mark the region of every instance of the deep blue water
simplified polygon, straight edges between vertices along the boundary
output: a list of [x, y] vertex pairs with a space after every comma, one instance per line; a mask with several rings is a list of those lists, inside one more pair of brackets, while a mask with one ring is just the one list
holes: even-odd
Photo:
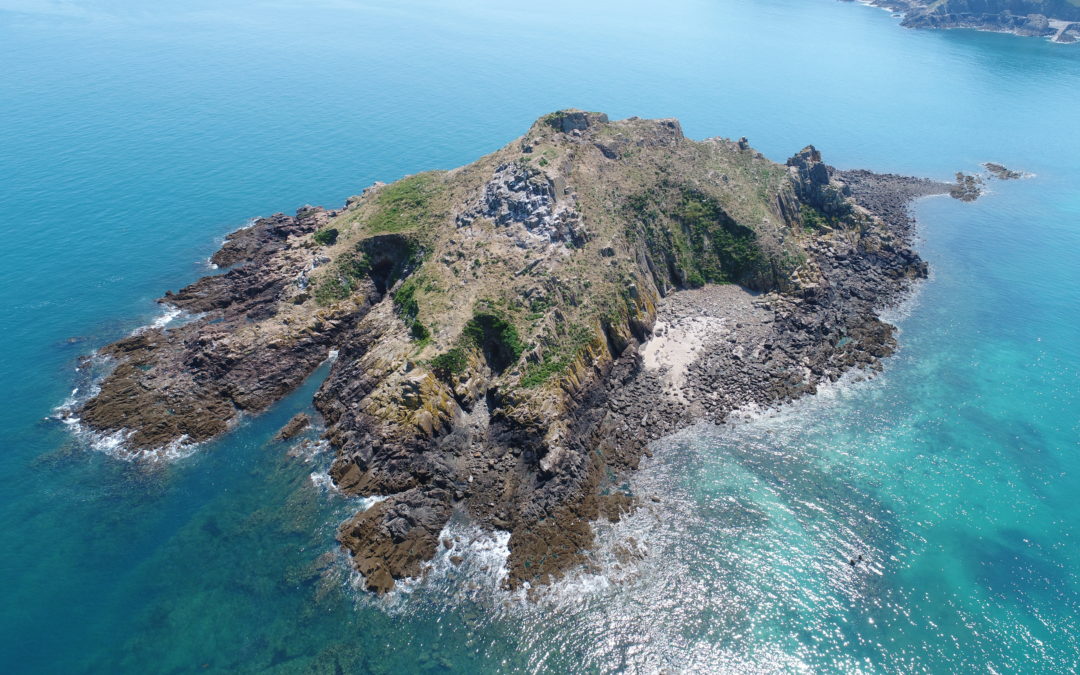
[[[2, 0], [0, 6], [0, 401], [0, 661], [5, 672], [345, 672], [544, 671], [1075, 672], [1080, 665], [1080, 300], [1080, 49], [990, 33], [902, 31], [885, 11], [829, 0], [698, 0], [517, 3], [353, 0], [177, 2]], [[153, 299], [196, 278], [223, 235], [253, 217], [312, 203], [335, 206], [373, 181], [465, 163], [510, 141], [544, 112], [572, 106], [624, 116], [675, 116], [690, 137], [743, 136], [776, 161], [813, 142], [833, 164], [946, 178], [990, 159], [1037, 174], [1032, 180], [1001, 183], [975, 205], [937, 198], [919, 203], [923, 252], [934, 272], [915, 300], [897, 313], [903, 347], [880, 378], [847, 383], [773, 414], [721, 429], [696, 428], [662, 444], [633, 487], [664, 498], [616, 526], [604, 526], [594, 568], [528, 602], [497, 591], [500, 540], [474, 539], [467, 523], [453, 525], [467, 561], [458, 569], [441, 560], [429, 578], [379, 601], [353, 590], [332, 539], [337, 522], [356, 507], [319, 485], [326, 456], [293, 457], [270, 437], [289, 416], [308, 405], [318, 374], [298, 394], [188, 458], [162, 465], [127, 462], [88, 448], [48, 415], [85, 381], [78, 358], [160, 316]]]

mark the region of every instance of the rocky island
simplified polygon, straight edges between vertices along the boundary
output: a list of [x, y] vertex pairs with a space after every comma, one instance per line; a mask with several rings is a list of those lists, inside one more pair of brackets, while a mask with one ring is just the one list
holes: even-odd
[[1080, 40], [1080, 3], [1075, 0], [868, 0], [869, 4], [903, 14], [902, 26], [913, 28], [967, 28], [1049, 38], [1054, 42], [1071, 43]]
[[[443, 526], [458, 511], [483, 527], [510, 532], [509, 584], [543, 583], [580, 564], [593, 536], [590, 522], [632, 509], [640, 496], [629, 493], [624, 483], [653, 440], [701, 419], [721, 422], [735, 408], [790, 401], [854, 368], [874, 369], [897, 348], [893, 328], [877, 316], [928, 270], [911, 247], [914, 225], [906, 209], [912, 198], [954, 191], [955, 185], [914, 178], [832, 169], [811, 146], [779, 165], [753, 150], [745, 139], [687, 140], [677, 120], [609, 119], [603, 114], [569, 110], [546, 115], [510, 145], [459, 169], [421, 173], [364, 190], [338, 211], [305, 206], [294, 217], [277, 213], [229, 236], [212, 261], [229, 269], [161, 298], [194, 318], [174, 328], [148, 328], [101, 350], [116, 363], [95, 397], [74, 412], [83, 424], [138, 451], [205, 441], [227, 431], [242, 415], [258, 413], [290, 392], [333, 353], [337, 356], [314, 400], [335, 458], [329, 474], [344, 494], [386, 497], [341, 525], [338, 537], [371, 591], [386, 591], [402, 578], [416, 576], [436, 553]], [[280, 435], [291, 438], [309, 422], [298, 416]]]

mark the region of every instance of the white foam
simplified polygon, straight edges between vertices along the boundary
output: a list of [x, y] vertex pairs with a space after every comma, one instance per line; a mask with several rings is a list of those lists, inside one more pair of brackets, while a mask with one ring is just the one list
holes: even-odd
[[[442, 606], [470, 604], [476, 603], [492, 609], [525, 604], [528, 587], [512, 592], [505, 589], [508, 567], [510, 533], [503, 531], [486, 531], [457, 513], [440, 533], [437, 552], [432, 559], [421, 564], [420, 573], [415, 577], [398, 580], [391, 591], [381, 596], [376, 596], [367, 591], [364, 577], [352, 566], [348, 553], [340, 557], [340, 567], [345, 583], [352, 589], [357, 603], [378, 608], [392, 614], [402, 614], [418, 610], [423, 603], [415, 602], [412, 598], [436, 599]], [[367, 497], [372, 504], [382, 501], [382, 497]]]
[[164, 329], [171, 324], [179, 321], [179, 325], [183, 325], [196, 320], [202, 317], [202, 313], [190, 313], [180, 308], [166, 303], [162, 303], [162, 314], [156, 318], [150, 323], [139, 327], [132, 331], [131, 335], [138, 335], [149, 330], [159, 329]]
[[[881, 388], [886, 380], [889, 361], [885, 360], [886, 369], [881, 372], [874, 372], [861, 369], [850, 369], [835, 381], [825, 381], [818, 384], [815, 394], [804, 396], [795, 400], [769, 407], [752, 404], [733, 410], [725, 420], [725, 428], [737, 428], [744, 425], [766, 422], [781, 423], [807, 414], [807, 410], [812, 410], [835, 406], [838, 402], [871, 388]], [[696, 425], [678, 433], [673, 437], [678, 437], [684, 434], [696, 434], [701, 432]]]
[[[51, 417], [63, 423], [79, 441], [83, 442], [88, 448], [125, 461], [169, 462], [189, 457], [196, 451], [200, 444], [191, 442], [190, 437], [184, 435], [156, 448], [133, 449], [126, 443], [136, 431], [129, 429], [121, 429], [108, 432], [101, 432], [90, 428], [76, 415], [76, 411], [85, 403], [99, 394], [101, 383], [116, 366], [116, 360], [95, 351], [75, 369], [81, 382], [53, 411]], [[196, 320], [200, 315], [193, 315], [175, 306], [163, 303], [162, 314], [149, 324], [137, 328], [131, 335], [137, 335], [148, 330], [162, 329], [179, 319], [186, 321]]]
[[[487, 531], [457, 515], [441, 530], [437, 553], [430, 561], [424, 562], [419, 576], [398, 581], [393, 590], [385, 596], [384, 603], [388, 608], [401, 607], [404, 600], [411, 595], [431, 592], [440, 593], [453, 592], [458, 601], [465, 600], [488, 602], [506, 600], [514, 596], [503, 587], [509, 573], [508, 566], [510, 533], [503, 531]], [[362, 577], [357, 573], [353, 578], [354, 588], [362, 589]]]
[[[608, 602], [627, 593], [624, 587], [671, 580], [679, 575], [669, 569], [671, 543], [686, 536], [680, 518], [693, 509], [688, 505], [692, 498], [671, 487], [681, 482], [660, 459], [646, 459], [630, 479], [631, 492], [642, 500], [638, 507], [615, 523], [594, 521], [595, 547], [585, 552], [586, 562], [551, 584], [532, 587], [527, 583], [514, 590], [507, 589], [510, 532], [485, 530], [458, 513], [440, 532], [437, 552], [416, 577], [397, 581], [393, 591], [377, 599], [365, 589], [364, 578], [344, 558], [343, 569], [358, 602], [371, 604], [391, 613], [421, 611], [428, 601], [457, 606], [475, 605], [486, 608], [492, 618], [509, 613], [518, 616], [580, 611], [583, 606], [595, 602]], [[819, 385], [819, 394], [777, 407], [748, 406], [734, 414], [722, 433], [739, 434], [741, 426], [758, 425], [777, 432], [801, 427], [806, 415], [816, 415], [806, 406], [829, 406], [877, 380], [868, 380], [865, 373], [853, 370], [837, 381]], [[702, 425], [695, 425], [657, 442], [666, 446], [702, 437]], [[326, 473], [312, 473], [312, 483], [336, 491]], [[662, 495], [662, 503], [649, 500], [649, 495]]]
[[387, 499], [387, 496], [373, 495], [372, 496], [360, 497], [355, 499], [360, 505], [362, 511], [366, 511], [375, 505]]
[[312, 485], [321, 490], [329, 492], [341, 493], [327, 472], [323, 471], [324, 472], [312, 472], [309, 477]]
[[134, 449], [127, 444], [135, 430], [121, 429], [109, 432], [101, 432], [86, 426], [78, 416], [74, 415], [71, 409], [64, 409], [54, 416], [67, 426], [74, 436], [92, 450], [123, 461], [141, 461], [151, 463], [176, 461], [190, 456], [197, 451], [199, 444], [191, 442], [187, 435], [182, 435], [162, 447]]
[[349, 586], [355, 590], [357, 602], [376, 605], [383, 610], [395, 614], [416, 611], [428, 600], [460, 607], [468, 605], [486, 607], [492, 615], [558, 611], [580, 605], [611, 591], [624, 582], [640, 577], [638, 562], [646, 558], [648, 546], [643, 543], [636, 544], [630, 560], [620, 558], [617, 545], [633, 538], [628, 532], [642, 539], [661, 530], [652, 511], [641, 509], [616, 524], [596, 523], [598, 546], [588, 553], [590, 563], [569, 572], [558, 582], [537, 587], [526, 582], [514, 590], [507, 589], [510, 532], [485, 530], [458, 513], [440, 532], [437, 552], [431, 560], [423, 563], [417, 576], [397, 581], [393, 590], [377, 599], [366, 590], [364, 578], [348, 562], [348, 555], [343, 559]]
[[324, 439], [315, 440], [307, 439], [303, 439], [290, 447], [287, 454], [291, 457], [296, 457], [301, 459], [307, 463], [312, 463], [321, 458], [329, 448], [329, 442]]
[[898, 334], [903, 329], [900, 325], [903, 321], [910, 317], [919, 304], [925, 285], [933, 281], [934, 272], [931, 267], [930, 278], [916, 282], [904, 293], [898, 299], [882, 308], [878, 312], [878, 316], [881, 321], [897, 326]]
[[100, 392], [100, 383], [115, 366], [115, 360], [95, 352], [76, 370], [83, 382], [74, 388], [61, 404], [54, 408], [51, 417], [65, 425], [77, 440], [93, 451], [101, 452], [117, 459], [128, 461], [138, 460], [152, 462], [173, 461], [187, 457], [195, 452], [199, 444], [190, 442], [189, 436], [182, 436], [163, 446], [156, 448], [134, 450], [126, 444], [135, 431], [128, 429], [121, 429], [108, 432], [100, 432], [85, 425], [75, 412]]
[[[61, 420], [67, 423], [67, 420], [61, 413], [74, 409], [79, 399], [78, 397], [79, 387], [75, 387], [64, 401], [53, 409], [53, 417]], [[76, 369], [77, 373], [80, 369]]]
[[70, 421], [75, 410], [100, 391], [100, 382], [112, 369], [116, 365], [114, 360], [96, 352], [85, 360], [75, 370], [83, 384], [74, 387], [68, 396], [57, 406], [53, 410], [52, 418], [57, 419], [67, 424], [74, 424]]
[[327, 471], [323, 470], [310, 473], [309, 480], [314, 487], [328, 495], [345, 498], [349, 503], [349, 508], [353, 513], [362, 512], [387, 499], [387, 496], [380, 495], [360, 496], [353, 496], [347, 495], [340, 490]]
[[164, 312], [162, 316], [154, 320], [151, 324], [152, 327], [157, 328], [163, 328], [182, 314], [182, 310], [172, 305], [165, 304], [163, 307]]
[[895, 11], [885, 6], [876, 4], [871, 0], [857, 0], [858, 3], [865, 6], [884, 11], [889, 14], [893, 16], [903, 16], [905, 13]]

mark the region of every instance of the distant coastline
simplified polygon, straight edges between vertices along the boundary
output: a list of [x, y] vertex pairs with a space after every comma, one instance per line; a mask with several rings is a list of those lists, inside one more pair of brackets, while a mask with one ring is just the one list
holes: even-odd
[[912, 28], [946, 29], [962, 28], [1014, 34], [1025, 37], [1042, 37], [1056, 43], [1074, 43], [1080, 40], [1080, 7], [1065, 0], [1049, 0], [1043, 3], [1032, 0], [991, 0], [987, 2], [974, 2], [970, 0], [945, 0], [941, 3], [924, 0], [858, 0], [864, 4], [889, 10], [902, 16], [901, 26]]

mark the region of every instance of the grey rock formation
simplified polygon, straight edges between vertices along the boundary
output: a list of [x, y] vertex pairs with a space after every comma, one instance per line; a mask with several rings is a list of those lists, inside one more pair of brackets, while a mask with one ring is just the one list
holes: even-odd
[[544, 173], [517, 161], [499, 166], [491, 179], [485, 185], [479, 202], [474, 204], [457, 218], [458, 227], [469, 227], [477, 218], [485, 218], [500, 226], [519, 224], [529, 233], [538, 239], [550, 243], [560, 243], [570, 241], [580, 244], [581, 234], [579, 227], [580, 216], [573, 206], [572, 198], [565, 194], [565, 185], [558, 184]]

